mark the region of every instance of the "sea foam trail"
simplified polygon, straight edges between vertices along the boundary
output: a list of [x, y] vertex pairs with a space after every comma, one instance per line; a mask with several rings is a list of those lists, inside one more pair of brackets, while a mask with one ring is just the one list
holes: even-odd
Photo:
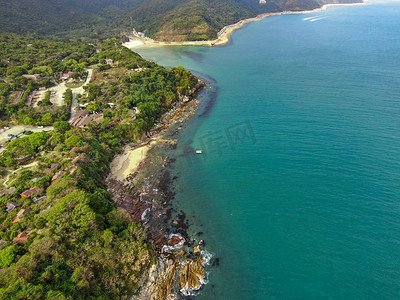
[[311, 22], [317, 21], [323, 19], [328, 18], [328, 16], [324, 17], [322, 17], [314, 19], [308, 20]]
[[301, 19], [304, 21], [310, 20], [311, 19], [321, 17], [319, 16], [312, 16], [314, 17], [309, 17]]

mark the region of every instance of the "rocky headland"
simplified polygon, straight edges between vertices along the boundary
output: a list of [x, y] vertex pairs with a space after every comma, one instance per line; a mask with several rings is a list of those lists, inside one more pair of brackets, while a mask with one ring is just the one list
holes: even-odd
[[[132, 299], [178, 299], [190, 295], [201, 288], [206, 282], [206, 266], [210, 264], [210, 256], [204, 247], [205, 241], [194, 239], [188, 235], [188, 220], [183, 212], [175, 213], [172, 219], [173, 208], [172, 204], [175, 194], [173, 184], [177, 177], [171, 178], [170, 170], [173, 166], [175, 159], [168, 157], [167, 152], [176, 149], [178, 131], [189, 118], [195, 113], [198, 106], [198, 101], [195, 96], [206, 84], [200, 80], [198, 85], [191, 91], [191, 97], [181, 97], [172, 110], [165, 114], [153, 130], [133, 145], [127, 145], [123, 153], [145, 146], [150, 147], [145, 157], [125, 178], [121, 177], [121, 170], [126, 173], [126, 169], [117, 160], [112, 163], [120, 168], [114, 168], [106, 180], [108, 189], [114, 196], [114, 200], [118, 207], [127, 211], [132, 222], [141, 222], [146, 229], [148, 239], [155, 251], [152, 264], [148, 271], [143, 275], [139, 283], [139, 293]], [[124, 159], [123, 155], [115, 159]]]

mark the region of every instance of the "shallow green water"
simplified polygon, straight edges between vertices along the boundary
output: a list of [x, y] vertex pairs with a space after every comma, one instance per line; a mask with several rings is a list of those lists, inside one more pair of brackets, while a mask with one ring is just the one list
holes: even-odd
[[[399, 299], [400, 292], [400, 2], [370, 4], [365, 6], [335, 7], [322, 12], [303, 15], [286, 15], [273, 17], [249, 24], [233, 34], [231, 43], [228, 47], [208, 48], [181, 47], [175, 48], [139, 49], [139, 53], [166, 66], [181, 65], [216, 79], [212, 89], [218, 88], [218, 97], [207, 114], [193, 118], [182, 131], [179, 146], [174, 155], [178, 157], [174, 171], [179, 176], [175, 206], [185, 211], [192, 223], [192, 234], [202, 231], [208, 250], [220, 259], [220, 266], [210, 270], [209, 282], [196, 299]], [[204, 150], [206, 155], [182, 155], [185, 145]], [[203, 104], [207, 103], [207, 94], [203, 93]]]

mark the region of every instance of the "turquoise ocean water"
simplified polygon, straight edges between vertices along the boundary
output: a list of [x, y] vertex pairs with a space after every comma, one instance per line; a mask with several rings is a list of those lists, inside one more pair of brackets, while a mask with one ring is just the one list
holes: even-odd
[[[377, 3], [361, 6], [333, 7], [321, 12], [277, 16], [250, 23], [234, 33], [229, 46], [212, 48], [198, 47], [141, 48], [137, 51], [143, 56], [166, 66], [182, 65], [198, 73], [212, 77], [213, 85], [200, 94], [202, 105], [198, 114], [181, 130], [179, 148], [172, 153], [177, 159], [173, 172], [178, 176], [174, 206], [184, 211], [189, 219], [193, 237], [201, 230], [208, 251], [221, 260], [219, 266], [210, 269], [209, 282], [195, 299], [400, 299], [400, 2]], [[202, 155], [183, 155], [187, 145], [207, 152]], [[208, 103], [207, 113], [203, 113]]]

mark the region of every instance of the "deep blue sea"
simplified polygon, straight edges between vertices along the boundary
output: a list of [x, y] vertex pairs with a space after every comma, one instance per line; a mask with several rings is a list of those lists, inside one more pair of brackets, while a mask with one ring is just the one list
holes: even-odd
[[[207, 250], [220, 259], [220, 265], [209, 269], [209, 282], [195, 299], [400, 299], [400, 2], [372, 2], [362, 6], [338, 6], [314, 13], [275, 16], [248, 24], [233, 34], [229, 45], [222, 47], [185, 47], [141, 48], [136, 50], [143, 56], [166, 66], [182, 65], [212, 82], [199, 96], [201, 107], [181, 131], [178, 149], [174, 152], [177, 159], [173, 172], [178, 176], [174, 206], [185, 212], [190, 222], [193, 237], [201, 230]], [[186, 146], [204, 151], [203, 155], [183, 155]]]

